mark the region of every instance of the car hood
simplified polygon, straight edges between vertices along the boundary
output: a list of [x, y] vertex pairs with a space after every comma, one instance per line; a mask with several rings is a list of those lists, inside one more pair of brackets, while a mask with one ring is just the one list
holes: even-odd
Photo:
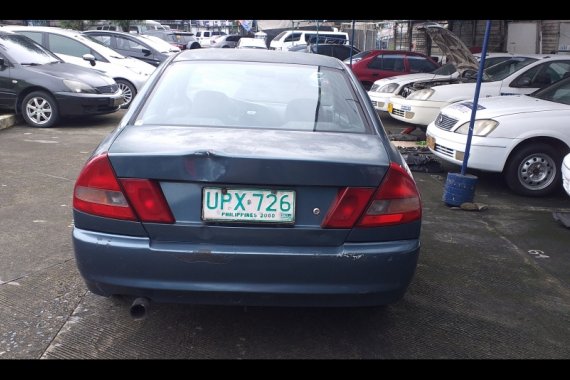
[[146, 76], [150, 75], [154, 71], [155, 67], [147, 63], [137, 59], [131, 57], [127, 57], [121, 58], [111, 57], [110, 61], [130, 69], [140, 74], [146, 75]]
[[462, 41], [454, 34], [447, 29], [436, 23], [427, 23], [417, 27], [419, 28], [416, 29], [424, 31], [429, 35], [432, 40], [448, 58], [448, 62], [452, 62], [461, 74], [465, 69], [478, 70], [479, 65], [477, 60]]
[[399, 85], [407, 84], [419, 81], [428, 81], [438, 79], [446, 79], [452, 77], [448, 75], [436, 75], [428, 73], [417, 73], [415, 74], [408, 74], [404, 75], [385, 78], [375, 81], [374, 84], [380, 85], [380, 87], [390, 83], [395, 83]]
[[113, 79], [108, 76], [91, 69], [82, 67], [74, 64], [61, 62], [61, 63], [46, 64], [37, 66], [29, 66], [28, 69], [33, 71], [51, 76], [57, 78], [72, 80], [79, 80], [93, 87], [107, 86], [116, 83]]
[[[477, 119], [498, 118], [511, 115], [558, 111], [563, 110], [570, 111], [570, 106], [565, 104], [548, 101], [524, 95], [517, 95], [513, 96], [499, 96], [482, 99], [478, 102]], [[441, 112], [459, 120], [469, 120], [472, 108], [472, 101], [465, 101], [445, 107]]]

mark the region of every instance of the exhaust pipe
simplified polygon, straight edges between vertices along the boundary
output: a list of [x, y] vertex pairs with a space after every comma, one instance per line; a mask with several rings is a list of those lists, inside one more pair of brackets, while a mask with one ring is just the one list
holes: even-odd
[[141, 320], [145, 319], [148, 310], [150, 306], [150, 301], [148, 298], [144, 297], [139, 297], [134, 300], [130, 308], [130, 316], [135, 320]]

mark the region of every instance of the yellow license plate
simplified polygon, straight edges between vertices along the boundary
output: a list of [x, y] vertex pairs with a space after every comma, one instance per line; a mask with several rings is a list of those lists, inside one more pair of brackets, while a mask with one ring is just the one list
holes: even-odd
[[389, 113], [392, 113], [393, 109], [393, 105], [392, 103], [388, 103], [387, 109]]
[[433, 150], [435, 150], [435, 138], [431, 136], [426, 136], [426, 143], [427, 147]]

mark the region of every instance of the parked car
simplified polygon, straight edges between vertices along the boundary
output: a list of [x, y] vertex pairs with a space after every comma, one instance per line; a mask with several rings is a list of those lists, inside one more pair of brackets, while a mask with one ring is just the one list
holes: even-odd
[[194, 33], [181, 31], [177, 30], [171, 30], [171, 31], [176, 39], [180, 44], [184, 44], [185, 48], [181, 50], [190, 49], [194, 49], [201, 48], [201, 45], [196, 38]]
[[[461, 74], [466, 70], [478, 70], [480, 54], [472, 54], [462, 41], [449, 30], [438, 25], [433, 23], [424, 25], [417, 29], [425, 30], [447, 59], [446, 64], [429, 73], [417, 73], [385, 78], [375, 81], [368, 93], [375, 108], [381, 111], [388, 111], [389, 99], [395, 96], [405, 98], [410, 94], [418, 89], [414, 86], [422, 88], [428, 85], [436, 85], [440, 83], [460, 83]], [[489, 67], [513, 57], [513, 54], [505, 53], [487, 53], [485, 61], [485, 67]]]
[[99, 30], [90, 30], [82, 33], [98, 41], [109, 48], [114, 50], [125, 56], [136, 58], [152, 65], [157, 66], [170, 56], [181, 50], [161, 40], [162, 44], [157, 42], [145, 35], [111, 31]]
[[268, 49], [265, 40], [257, 38], [250, 38], [242, 37], [238, 42], [236, 49], [263, 49], [267, 50]]
[[270, 43], [270, 50], [288, 50], [292, 47], [299, 44], [304, 45], [310, 44], [318, 36], [319, 39], [329, 39], [334, 40], [338, 43], [346, 43], [349, 39], [348, 33], [344, 32], [323, 31], [311, 30], [287, 30], [282, 32], [273, 38]]
[[562, 177], [563, 187], [567, 194], [570, 195], [570, 154], [568, 154], [564, 157], [563, 162], [561, 168], [561, 173]]
[[227, 33], [220, 31], [198, 31], [194, 34], [198, 42], [204, 47], [210, 47], [211, 45], [211, 40], [227, 34]]
[[421, 208], [420, 195], [405, 161], [388, 139], [380, 121], [355, 76], [339, 60], [319, 55], [257, 50], [201, 49], [184, 51], [161, 66], [121, 122], [121, 127], [105, 138], [83, 168], [75, 184], [73, 243], [77, 265], [90, 291], [106, 297], [115, 294], [138, 297], [130, 311], [140, 317], [149, 301], [213, 304], [309, 305], [350, 306], [392, 303], [402, 297], [414, 274], [420, 247]]
[[209, 47], [216, 48], [236, 48], [239, 41], [242, 36], [240, 35], [235, 34], [231, 34], [229, 35], [224, 35], [217, 38], [211, 40], [211, 46]]
[[[570, 76], [530, 95], [482, 98], [478, 104], [468, 165], [469, 168], [503, 173], [509, 188], [520, 194], [530, 196], [541, 196], [549, 194], [560, 188], [560, 170], [564, 155], [570, 151], [570, 131], [567, 124], [570, 119]], [[427, 129], [427, 144], [431, 151], [440, 158], [451, 163], [462, 164], [473, 102], [465, 101], [444, 107]]]
[[440, 66], [429, 57], [423, 54], [409, 51], [385, 50], [366, 50], [352, 57], [352, 65], [349, 58], [344, 61], [350, 67], [360, 81], [365, 89], [369, 90], [374, 82], [379, 79], [400, 75], [414, 73], [422, 73], [431, 72]]
[[0, 30], [0, 107], [21, 115], [30, 127], [54, 127], [61, 117], [103, 114], [117, 112], [122, 102], [122, 95], [118, 86], [112, 78], [92, 70], [64, 62], [54, 54], [27, 37], [6, 31]]
[[[561, 78], [570, 70], [570, 56], [528, 55], [518, 55], [510, 59], [485, 69], [480, 91], [480, 98], [503, 95], [529, 94], [552, 83]], [[395, 96], [390, 99], [388, 110], [391, 116], [399, 120], [418, 125], [427, 125], [438, 116], [440, 109], [450, 104], [466, 100], [472, 100], [475, 92], [476, 82], [476, 71], [471, 74], [462, 78], [462, 83], [446, 84], [437, 85], [429, 83], [423, 88], [413, 92], [405, 98]]]
[[132, 100], [154, 70], [154, 66], [133, 58], [126, 57], [83, 34], [81, 32], [53, 27], [25, 26], [7, 26], [3, 28], [28, 37], [40, 44], [57, 55], [65, 62], [72, 63], [99, 71], [111, 77], [116, 81], [123, 93], [124, 102], [121, 107], [128, 108]]

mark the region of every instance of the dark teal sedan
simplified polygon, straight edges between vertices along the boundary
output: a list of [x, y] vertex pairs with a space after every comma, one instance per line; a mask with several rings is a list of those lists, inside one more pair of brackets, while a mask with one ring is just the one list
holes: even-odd
[[181, 52], [159, 67], [124, 117], [119, 127], [100, 144], [82, 170], [74, 188], [74, 218], [73, 241], [78, 267], [90, 290], [102, 296], [123, 295], [137, 298], [130, 309], [134, 317], [141, 317], [151, 301], [207, 304], [338, 306], [382, 305], [402, 298], [413, 276], [420, 248], [421, 200], [412, 175], [398, 151], [390, 144], [382, 125], [358, 80], [340, 60], [319, 55], [269, 51], [216, 49], [201, 49]]

